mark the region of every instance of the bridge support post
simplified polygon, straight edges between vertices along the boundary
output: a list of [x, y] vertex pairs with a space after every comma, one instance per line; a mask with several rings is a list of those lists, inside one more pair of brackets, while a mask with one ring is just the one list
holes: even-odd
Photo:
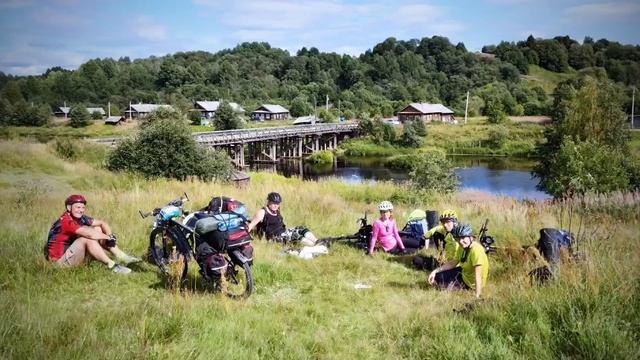
[[296, 157], [298, 158], [302, 158], [303, 154], [303, 137], [301, 137], [297, 139], [297, 152]]

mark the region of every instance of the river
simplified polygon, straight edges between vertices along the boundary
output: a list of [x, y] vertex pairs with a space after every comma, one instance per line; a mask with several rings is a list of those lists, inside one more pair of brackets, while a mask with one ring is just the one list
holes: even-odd
[[[547, 199], [551, 196], [536, 189], [537, 180], [532, 178], [531, 171], [536, 162], [526, 159], [519, 159], [498, 157], [452, 156], [450, 158], [455, 167], [454, 171], [460, 180], [459, 190], [475, 190], [522, 199]], [[306, 180], [319, 180], [329, 178], [337, 178], [348, 183], [359, 183], [371, 181], [387, 181], [402, 182], [407, 180], [409, 176], [406, 172], [385, 168], [382, 159], [360, 158], [339, 159], [335, 164], [321, 167], [308, 165], [296, 160], [287, 160], [274, 165], [256, 164], [251, 167], [256, 170], [274, 171], [287, 176], [300, 176]]]

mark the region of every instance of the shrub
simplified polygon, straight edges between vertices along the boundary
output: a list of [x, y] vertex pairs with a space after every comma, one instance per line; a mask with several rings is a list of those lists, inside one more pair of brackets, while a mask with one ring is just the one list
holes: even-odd
[[501, 125], [495, 125], [489, 129], [489, 133], [488, 140], [490, 146], [497, 148], [502, 148], [505, 144], [509, 136], [509, 131], [505, 126]]
[[619, 190], [628, 190], [630, 181], [624, 162], [624, 155], [607, 145], [603, 145], [593, 140], [589, 140], [582, 143], [577, 143], [567, 136], [563, 141], [558, 152], [550, 161], [549, 175], [542, 180], [541, 184], [545, 190], [555, 197], [563, 197], [567, 195], [581, 195], [591, 192], [609, 192]]
[[488, 122], [495, 124], [498, 124], [506, 122], [507, 116], [503, 109], [502, 103], [498, 100], [491, 100], [487, 102], [485, 111], [486, 113]]
[[152, 122], [143, 128], [135, 137], [124, 140], [109, 156], [107, 163], [107, 169], [114, 171], [127, 171], [138, 172], [148, 177], [165, 177], [183, 180], [191, 176], [195, 176], [205, 181], [215, 179], [226, 180], [230, 178], [232, 170], [230, 159], [225, 153], [199, 147], [191, 135], [189, 127], [184, 123], [165, 119], [161, 119]]
[[433, 151], [419, 155], [413, 164], [413, 167], [409, 174], [412, 186], [420, 190], [447, 192], [453, 192], [458, 188], [459, 181], [456, 175], [454, 174], [452, 165], [443, 153]]
[[316, 164], [332, 164], [334, 160], [334, 156], [332, 151], [327, 150], [316, 152], [305, 158], [305, 162]]
[[221, 101], [215, 115], [213, 123], [216, 130], [229, 130], [242, 128], [242, 122], [231, 106], [225, 101]]
[[77, 149], [73, 142], [66, 138], [64, 139], [56, 139], [54, 146], [55, 151], [58, 156], [64, 159], [71, 160], [75, 159], [77, 155]]
[[172, 108], [166, 107], [160, 107], [147, 115], [141, 125], [143, 127], [147, 126], [157, 121], [164, 120], [171, 120], [177, 122], [181, 122], [185, 121], [184, 115], [178, 110]]
[[101, 120], [102, 118], [102, 114], [100, 112], [96, 111], [95, 110], [92, 114], [91, 112], [91, 119], [94, 120]]
[[408, 120], [404, 125], [403, 133], [400, 139], [400, 144], [405, 147], [414, 148], [418, 148], [424, 143], [426, 134], [426, 128], [422, 120]]
[[77, 105], [72, 108], [70, 115], [69, 126], [76, 128], [89, 126], [90, 115], [86, 108], [81, 105]]

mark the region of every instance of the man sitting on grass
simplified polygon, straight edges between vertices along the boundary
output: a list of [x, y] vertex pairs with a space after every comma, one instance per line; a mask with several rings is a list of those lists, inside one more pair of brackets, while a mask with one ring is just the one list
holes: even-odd
[[446, 263], [432, 271], [428, 277], [428, 283], [434, 284], [440, 288], [453, 289], [470, 289], [475, 290], [476, 298], [480, 297], [482, 289], [486, 284], [489, 267], [488, 258], [482, 245], [474, 241], [471, 225], [466, 224], [460, 224], [453, 229], [451, 233], [459, 245], [456, 254], [455, 259]]
[[87, 254], [104, 264], [115, 273], [128, 274], [132, 270], [125, 266], [117, 264], [107, 255], [106, 250], [112, 253], [118, 261], [126, 265], [132, 263], [141, 261], [141, 259], [126, 254], [116, 246], [116, 238], [110, 227], [105, 221], [94, 219], [85, 215], [86, 207], [86, 199], [81, 195], [71, 195], [65, 201], [66, 211], [52, 226], [49, 232], [45, 252], [47, 259], [61, 266], [77, 266], [83, 263]]

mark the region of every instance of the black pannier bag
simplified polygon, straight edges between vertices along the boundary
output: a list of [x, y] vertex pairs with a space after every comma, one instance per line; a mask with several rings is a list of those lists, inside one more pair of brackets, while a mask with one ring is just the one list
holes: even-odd
[[219, 279], [224, 269], [227, 265], [227, 263], [224, 257], [220, 252], [216, 250], [207, 243], [203, 242], [197, 247], [196, 254], [196, 258], [201, 267], [201, 269], [204, 273], [205, 277]]
[[243, 247], [245, 245], [250, 244], [251, 237], [247, 230], [243, 226], [238, 228], [226, 231], [227, 236], [226, 237], [226, 245], [228, 249], [232, 249], [239, 248]]

